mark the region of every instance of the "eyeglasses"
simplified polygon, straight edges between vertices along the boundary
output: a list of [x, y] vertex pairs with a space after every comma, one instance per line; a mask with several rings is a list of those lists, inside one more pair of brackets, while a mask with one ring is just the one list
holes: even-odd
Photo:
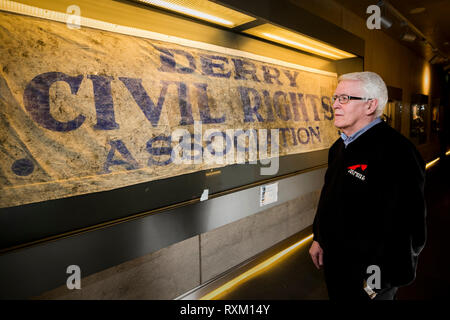
[[339, 100], [339, 103], [344, 104], [348, 103], [351, 100], [365, 100], [363, 101], [373, 100], [373, 98], [368, 98], [351, 96], [347, 95], [333, 95], [332, 98], [333, 105], [336, 100]]

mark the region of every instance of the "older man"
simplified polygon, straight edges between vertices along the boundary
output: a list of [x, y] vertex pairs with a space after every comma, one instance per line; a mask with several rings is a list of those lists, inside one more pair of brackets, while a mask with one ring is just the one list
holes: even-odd
[[333, 99], [333, 107], [335, 115], [334, 125], [341, 130], [341, 136], [330, 148], [328, 158], [328, 167], [313, 226], [314, 240], [309, 252], [315, 265], [320, 269], [322, 265], [330, 299], [346, 299], [359, 300], [382, 299], [386, 300], [394, 298], [398, 287], [411, 283], [415, 277], [418, 256], [425, 244], [426, 236], [424, 189], [425, 163], [411, 142], [386, 124], [379, 118], [387, 101], [387, 88], [382, 78], [372, 72], [360, 72], [341, 75]]

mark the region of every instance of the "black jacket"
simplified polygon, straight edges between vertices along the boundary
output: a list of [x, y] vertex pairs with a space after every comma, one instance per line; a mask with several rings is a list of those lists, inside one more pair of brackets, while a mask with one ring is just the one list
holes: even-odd
[[329, 150], [328, 167], [313, 226], [314, 240], [319, 242], [326, 256], [337, 259], [352, 259], [365, 268], [370, 265], [378, 265], [380, 269], [384, 285], [397, 286], [406, 285], [414, 280], [418, 256], [426, 242], [426, 209], [424, 197], [425, 164], [420, 154], [409, 140], [383, 122], [369, 129], [346, 147], [340, 137]]

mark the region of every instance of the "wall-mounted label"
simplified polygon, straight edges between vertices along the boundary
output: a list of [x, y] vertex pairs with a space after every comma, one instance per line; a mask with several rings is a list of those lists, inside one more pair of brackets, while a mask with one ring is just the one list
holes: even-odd
[[278, 199], [278, 182], [275, 183], [261, 186], [260, 189], [260, 206], [268, 205], [268, 204], [276, 202]]
[[200, 201], [203, 201], [208, 200], [209, 190], [210, 189], [204, 189], [204, 190], [200, 198]]

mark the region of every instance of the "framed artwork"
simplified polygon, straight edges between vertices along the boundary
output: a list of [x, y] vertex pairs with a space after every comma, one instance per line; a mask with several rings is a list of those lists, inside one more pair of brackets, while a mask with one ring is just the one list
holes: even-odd
[[426, 126], [426, 115], [428, 107], [428, 96], [420, 94], [413, 95], [411, 100], [410, 125], [410, 137], [412, 141], [416, 144], [421, 144], [425, 143], [427, 139]]
[[440, 98], [436, 98], [432, 100], [431, 115], [431, 133], [433, 134], [437, 134], [439, 130], [440, 118], [439, 110], [440, 102]]
[[381, 118], [388, 124], [395, 129], [401, 133], [402, 115], [403, 108], [402, 95], [402, 89], [388, 86], [388, 101], [386, 105]]

